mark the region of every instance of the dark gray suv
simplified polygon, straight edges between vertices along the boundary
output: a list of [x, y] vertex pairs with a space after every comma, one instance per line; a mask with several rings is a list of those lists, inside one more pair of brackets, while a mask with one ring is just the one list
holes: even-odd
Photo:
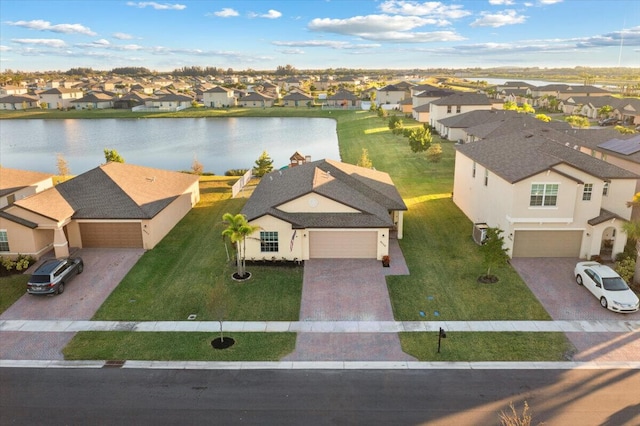
[[82, 273], [84, 265], [81, 258], [77, 257], [75, 258], [53, 259], [47, 260], [39, 266], [30, 278], [27, 284], [27, 292], [30, 294], [59, 294], [63, 293], [65, 285], [77, 275]]

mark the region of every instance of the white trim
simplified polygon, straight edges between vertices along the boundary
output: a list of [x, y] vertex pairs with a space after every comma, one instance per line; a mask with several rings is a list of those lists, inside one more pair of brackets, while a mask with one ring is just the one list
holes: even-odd
[[574, 221], [574, 217], [562, 218], [534, 218], [536, 217], [529, 218], [514, 218], [509, 215], [506, 215], [506, 219], [511, 223], [566, 223], [568, 224]]
[[141, 223], [145, 220], [150, 220], [148, 219], [79, 219], [74, 221], [77, 223]]

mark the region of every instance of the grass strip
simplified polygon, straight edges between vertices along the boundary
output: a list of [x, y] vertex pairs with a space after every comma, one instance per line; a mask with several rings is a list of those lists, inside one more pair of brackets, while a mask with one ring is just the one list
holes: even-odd
[[129, 360], [194, 361], [277, 361], [295, 349], [296, 333], [224, 333], [224, 338], [233, 338], [235, 343], [227, 349], [214, 349], [210, 342], [221, 335], [217, 332], [191, 332], [187, 333], [169, 332], [140, 332], [118, 331], [108, 332], [96, 331], [78, 332], [63, 351], [66, 360]]

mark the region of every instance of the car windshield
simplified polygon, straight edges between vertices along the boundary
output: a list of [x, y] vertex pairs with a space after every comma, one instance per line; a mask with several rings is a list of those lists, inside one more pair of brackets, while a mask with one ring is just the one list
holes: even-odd
[[622, 278], [618, 277], [612, 277], [610, 278], [603, 278], [604, 289], [610, 291], [620, 291], [629, 289], [627, 285]]
[[29, 282], [34, 283], [47, 283], [51, 280], [50, 279], [49, 275], [32, 275], [32, 276], [29, 281]]

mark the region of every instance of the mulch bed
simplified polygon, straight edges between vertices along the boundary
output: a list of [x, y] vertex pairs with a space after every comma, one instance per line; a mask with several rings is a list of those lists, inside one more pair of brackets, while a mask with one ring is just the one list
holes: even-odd
[[232, 338], [228, 337], [226, 337], [223, 339], [219, 337], [211, 341], [211, 344], [214, 349], [226, 349], [234, 345], [236, 341]]

